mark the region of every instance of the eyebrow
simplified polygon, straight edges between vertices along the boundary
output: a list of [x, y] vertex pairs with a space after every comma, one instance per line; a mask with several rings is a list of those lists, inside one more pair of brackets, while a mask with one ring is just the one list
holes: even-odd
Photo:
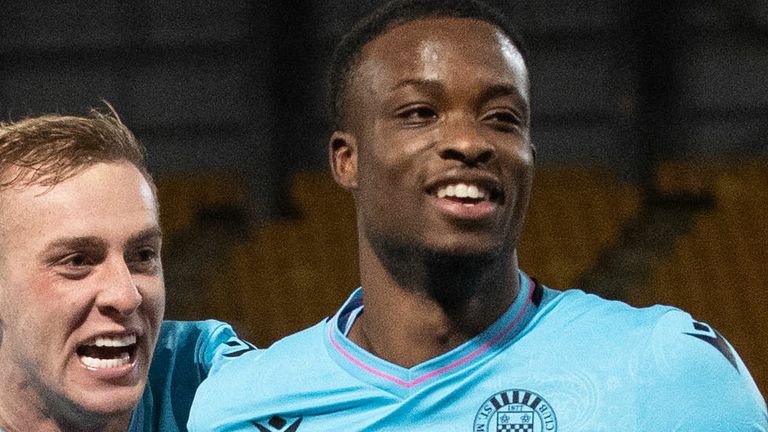
[[[522, 109], [524, 115], [529, 115], [529, 104], [527, 100], [521, 92], [518, 86], [507, 84], [493, 84], [484, 90], [480, 96], [479, 100], [483, 101], [487, 101], [497, 97], [511, 96], [518, 102]], [[432, 92], [443, 92], [445, 87], [444, 83], [438, 80], [424, 79], [403, 79], [392, 86], [391, 91], [395, 91], [405, 87], [425, 88]]]
[[79, 250], [96, 251], [103, 251], [108, 247], [106, 241], [96, 236], [85, 236], [81, 237], [65, 237], [54, 240], [48, 244], [38, 255], [38, 261], [47, 265], [52, 265], [56, 263], [61, 254]]
[[498, 85], [493, 85], [487, 88], [482, 94], [482, 99], [490, 99], [496, 97], [513, 96], [519, 99], [524, 100], [520, 92], [516, 86], [503, 84], [496, 84]]
[[511, 96], [517, 101], [522, 109], [523, 113], [526, 117], [529, 113], [529, 104], [526, 98], [522, 94], [517, 86], [502, 84], [496, 84], [498, 85], [493, 85], [486, 89], [482, 94], [480, 100], [487, 101], [499, 97]]
[[101, 247], [106, 247], [106, 241], [96, 236], [86, 236], [82, 237], [68, 237], [57, 239], [49, 243], [43, 250], [46, 252], [56, 249], [80, 249], [87, 248], [91, 249]]
[[133, 245], [137, 243], [141, 243], [152, 240], [162, 240], [162, 231], [160, 227], [156, 225], [149, 228], [143, 230], [138, 233], [132, 235], [125, 241], [124, 246], [129, 246]]
[[395, 91], [405, 87], [427, 88], [431, 91], [441, 91], [444, 89], [444, 85], [441, 81], [437, 80], [425, 79], [405, 79], [397, 82], [389, 91]]
[[[45, 261], [50, 260], [50, 256], [59, 250], [78, 250], [87, 249], [91, 250], [104, 249], [108, 247], [107, 242], [102, 238], [95, 236], [84, 236], [80, 237], [65, 237], [54, 240], [47, 245], [40, 254], [41, 258]], [[124, 243], [124, 247], [151, 240], [162, 239], [162, 232], [159, 226], [152, 226], [130, 236]]]

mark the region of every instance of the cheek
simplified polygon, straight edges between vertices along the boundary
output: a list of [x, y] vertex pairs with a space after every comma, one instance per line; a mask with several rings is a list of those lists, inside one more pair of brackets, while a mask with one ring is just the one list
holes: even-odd
[[149, 280], [137, 281], [142, 298], [142, 308], [150, 321], [154, 323], [159, 323], [162, 319], [164, 313], [165, 301], [165, 290], [162, 275], [155, 278], [150, 278]]
[[93, 311], [95, 299], [94, 287], [83, 281], [63, 281], [59, 278], [53, 277], [43, 277], [39, 284], [34, 285], [31, 290], [32, 295], [26, 301], [32, 306], [28, 309], [32, 310], [27, 321], [49, 330], [49, 338], [62, 338], [62, 343], [74, 331], [86, 321]]
[[439, 139], [439, 129], [433, 129], [429, 131], [414, 128], [410, 129], [397, 126], [390, 120], [377, 116], [372, 122], [361, 129], [358, 151], [361, 158], [368, 159], [373, 163], [378, 166], [394, 169], [408, 163], [413, 163], [420, 153], [429, 148], [431, 143]]
[[525, 164], [521, 165], [517, 171], [517, 181], [519, 185], [518, 188], [519, 193], [524, 194], [526, 197], [529, 196], [531, 191], [533, 182], [534, 172], [533, 163], [529, 164]]
[[513, 210], [518, 213], [526, 208], [531, 194], [534, 174], [534, 169], [533, 156], [531, 150], [521, 149], [514, 149], [507, 155], [506, 172], [506, 177], [510, 182], [510, 189], [514, 195], [510, 198], [514, 200]]
[[358, 170], [359, 176], [369, 189], [378, 191], [382, 198], [399, 193], [399, 189], [414, 187], [408, 182], [414, 182], [414, 171], [423, 162], [424, 158], [420, 156], [418, 150], [393, 140], [388, 141], [378, 140], [378, 141], [361, 144], [358, 157]]
[[[11, 345], [13, 350], [23, 356], [22, 352], [48, 352], [52, 349], [57, 350], [62, 340], [63, 329], [69, 328], [69, 323], [72, 312], [68, 308], [68, 304], [62, 299], [54, 299], [52, 294], [46, 293], [42, 286], [25, 285], [24, 289], [16, 290], [11, 293], [12, 298], [4, 299], [0, 313], [0, 321], [2, 322], [3, 342]], [[41, 358], [46, 355], [39, 354]]]
[[513, 178], [515, 178], [529, 186], [532, 180], [534, 169], [534, 158], [532, 148], [528, 145], [519, 145], [521, 146], [509, 149], [509, 153], [505, 156], [508, 166]]
[[15, 284], [14, 294], [16, 298], [14, 301], [19, 311], [24, 310], [21, 315], [25, 315], [30, 319], [45, 320], [44, 316], [48, 315], [52, 317], [61, 317], [61, 310], [66, 310], [70, 308], [73, 299], [67, 298], [67, 294], [71, 297], [79, 291], [70, 287], [61, 287], [59, 282], [53, 277], [47, 274], [40, 274], [28, 278], [24, 278]]
[[149, 285], [147, 283], [143, 284], [140, 292], [143, 298], [139, 313], [142, 320], [149, 326], [150, 332], [147, 336], [150, 336], [149, 343], [153, 346], [158, 340], [160, 329], [164, 314], [165, 302], [165, 294], [164, 285], [161, 278], [160, 281]]
[[369, 223], [382, 226], [397, 222], [400, 214], [408, 207], [408, 203], [413, 201], [413, 198], [407, 195], [405, 181], [408, 173], [396, 166], [377, 158], [373, 155], [368, 155], [359, 161], [359, 169], [357, 197], [359, 206]]

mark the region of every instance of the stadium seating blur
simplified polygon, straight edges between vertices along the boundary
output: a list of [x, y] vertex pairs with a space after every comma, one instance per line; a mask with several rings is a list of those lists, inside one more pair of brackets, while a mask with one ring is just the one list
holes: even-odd
[[299, 218], [271, 222], [255, 230], [250, 240], [234, 247], [229, 260], [212, 275], [210, 282], [213, 306], [221, 312], [218, 316], [227, 317], [256, 344], [264, 346], [281, 337], [313, 324], [332, 313], [358, 284], [355, 217], [351, 195], [335, 184], [329, 174], [322, 172], [305, 172], [295, 175], [291, 189], [294, 200], [301, 213]]
[[178, 174], [161, 176], [156, 179], [158, 192], [158, 197], [161, 207], [161, 223], [166, 239], [172, 239], [177, 233], [193, 227], [197, 216], [202, 210], [226, 206], [244, 206], [248, 201], [247, 191], [241, 179], [236, 175], [220, 172], [201, 174]]
[[633, 291], [626, 300], [635, 305], [646, 305], [658, 303], [675, 305], [691, 313], [695, 318], [711, 323], [735, 346], [765, 394], [768, 388], [768, 270], [768, 160], [741, 164], [681, 162], [662, 165], [658, 172], [660, 189], [672, 193], [712, 193], [716, 207], [695, 217], [693, 229], [670, 243], [672, 255], [657, 265], [645, 290]]
[[600, 251], [615, 240], [623, 224], [638, 213], [640, 205], [640, 191], [638, 187], [620, 181], [608, 169], [587, 167], [545, 167], [537, 169], [529, 210], [519, 249], [519, 257], [521, 268], [548, 286], [564, 289], [575, 286], [583, 273], [594, 265]]

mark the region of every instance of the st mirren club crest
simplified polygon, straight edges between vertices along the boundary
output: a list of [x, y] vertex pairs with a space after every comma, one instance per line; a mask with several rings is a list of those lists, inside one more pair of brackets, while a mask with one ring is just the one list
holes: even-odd
[[557, 432], [557, 422], [555, 413], [547, 401], [534, 392], [518, 389], [512, 389], [496, 393], [484, 402], [477, 413], [474, 423], [473, 432], [499, 432], [514, 431], [537, 432]]

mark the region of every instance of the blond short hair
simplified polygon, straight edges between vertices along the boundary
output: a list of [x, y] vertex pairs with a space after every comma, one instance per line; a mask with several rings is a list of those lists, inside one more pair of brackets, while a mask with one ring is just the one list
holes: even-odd
[[145, 165], [145, 149], [126, 126], [122, 122], [113, 108], [107, 103], [108, 110], [104, 112], [94, 109], [86, 116], [68, 116], [56, 114], [49, 114], [25, 118], [16, 122], [0, 123], [0, 191], [10, 188], [28, 186], [32, 184], [52, 187], [95, 164], [105, 162], [128, 162], [134, 166], [142, 173], [154, 190], [155, 185]]

